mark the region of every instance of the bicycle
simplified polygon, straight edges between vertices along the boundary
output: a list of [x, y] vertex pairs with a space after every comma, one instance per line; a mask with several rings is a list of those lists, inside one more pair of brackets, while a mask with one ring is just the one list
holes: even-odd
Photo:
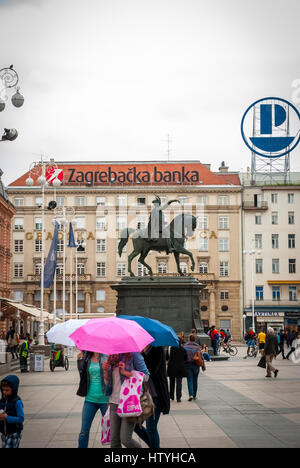
[[[227, 343], [223, 342], [220, 342], [219, 345], [219, 351], [222, 351], [227, 352], [230, 356], [234, 356], [237, 355], [238, 351], [238, 348], [235, 346], [231, 344], [231, 340], [227, 340], [229, 341]], [[223, 344], [224, 346], [221, 345]]]
[[55, 350], [51, 352], [50, 362], [49, 363], [51, 372], [54, 372], [55, 367], [60, 367], [65, 368], [66, 371], [68, 371], [69, 367], [69, 361], [67, 356], [64, 356], [64, 354], [63, 349], [59, 349], [61, 350]]

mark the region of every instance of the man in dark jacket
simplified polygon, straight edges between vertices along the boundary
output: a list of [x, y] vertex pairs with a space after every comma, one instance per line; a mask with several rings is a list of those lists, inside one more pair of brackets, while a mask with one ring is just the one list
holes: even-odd
[[2, 442], [2, 448], [18, 448], [20, 443], [23, 428], [24, 416], [23, 405], [22, 401], [18, 395], [19, 379], [16, 375], [9, 375], [1, 381], [1, 391], [2, 397], [0, 400], [0, 430]]
[[148, 346], [142, 353], [147, 367], [150, 373], [150, 377], [148, 382], [150, 391], [155, 407], [155, 412], [154, 416], [150, 416], [146, 421], [146, 428], [140, 428], [137, 424], [135, 427], [135, 431], [142, 440], [151, 448], [160, 448], [160, 439], [157, 427], [161, 413], [164, 414], [169, 414], [170, 410], [170, 398], [168, 386], [166, 367], [166, 354], [163, 347], [156, 347]]
[[267, 371], [267, 375], [265, 376], [269, 378], [272, 377], [272, 372], [274, 373], [274, 377], [276, 378], [278, 374], [279, 371], [272, 366], [272, 362], [275, 357], [275, 360], [278, 353], [278, 341], [276, 333], [273, 329], [274, 328], [269, 327], [267, 331], [265, 346], [264, 352], [266, 359]]
[[185, 365], [186, 360], [187, 362], [187, 352], [183, 347], [179, 338], [179, 347], [171, 347], [170, 352], [167, 352], [168, 367], [167, 374], [169, 378], [170, 384], [170, 396], [171, 400], [174, 400], [175, 386], [176, 382], [176, 398], [177, 402], [181, 402], [182, 392], [182, 379], [187, 376], [187, 371]]
[[284, 343], [286, 339], [286, 335], [283, 329], [281, 329], [279, 333], [279, 355], [281, 352], [283, 360], [284, 359], [286, 359], [285, 355], [284, 354]]

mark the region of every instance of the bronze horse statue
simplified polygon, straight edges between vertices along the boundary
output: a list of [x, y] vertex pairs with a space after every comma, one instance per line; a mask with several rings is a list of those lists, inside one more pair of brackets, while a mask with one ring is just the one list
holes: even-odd
[[182, 276], [185, 276], [180, 267], [180, 254], [188, 255], [192, 261], [191, 270], [194, 271], [195, 267], [195, 262], [191, 252], [184, 248], [185, 239], [192, 236], [197, 224], [197, 219], [194, 215], [184, 213], [176, 216], [168, 226], [164, 228], [162, 237], [155, 239], [149, 239], [147, 228], [141, 229], [126, 228], [121, 231], [121, 239], [118, 245], [118, 252], [121, 257], [123, 249], [127, 243], [131, 234], [132, 238], [134, 250], [128, 257], [128, 271], [131, 276], [135, 276], [131, 268], [132, 261], [136, 256], [140, 255], [139, 262], [147, 268], [150, 276], [153, 276], [153, 272], [150, 266], [144, 261], [151, 249], [159, 252], [164, 251], [169, 254], [168, 239], [164, 237], [164, 233], [168, 233], [174, 247], [174, 254], [177, 266], [178, 273]]

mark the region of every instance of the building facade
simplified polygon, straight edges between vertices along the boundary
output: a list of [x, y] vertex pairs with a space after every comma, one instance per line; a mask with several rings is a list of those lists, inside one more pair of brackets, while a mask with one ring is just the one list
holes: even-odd
[[[252, 319], [253, 311], [252, 304], [254, 300], [254, 312], [256, 329], [266, 328], [271, 326], [277, 329], [284, 328], [299, 329], [300, 325], [300, 219], [298, 207], [300, 203], [300, 174], [293, 173], [291, 183], [274, 185], [267, 183], [265, 178], [258, 179], [255, 185], [250, 185], [246, 178], [244, 185], [243, 198], [243, 248], [245, 252], [243, 261], [244, 285], [244, 316], [246, 320], [246, 328], [252, 325]], [[254, 251], [250, 256], [250, 251]]]
[[[222, 165], [217, 173], [211, 171], [209, 165], [204, 165], [199, 162], [190, 162], [101, 163], [75, 162], [56, 163], [64, 175], [63, 183], [56, 191], [50, 186], [46, 188], [46, 204], [55, 199], [59, 208], [73, 207], [75, 211], [75, 237], [80, 246], [77, 250], [78, 310], [79, 317], [115, 312], [116, 300], [115, 292], [109, 287], [127, 275], [127, 257], [133, 251], [131, 239], [127, 244], [124, 252], [119, 257], [118, 246], [121, 232], [125, 227], [142, 228], [147, 226], [155, 196], [159, 196], [163, 205], [176, 198], [181, 203], [173, 203], [163, 210], [167, 224], [181, 211], [197, 216], [198, 224], [193, 236], [186, 240], [186, 248], [192, 252], [196, 265], [195, 271], [191, 273], [191, 261], [187, 255], [180, 255], [181, 267], [186, 274], [191, 274], [207, 285], [201, 298], [201, 316], [205, 327], [213, 325], [230, 329], [234, 338], [240, 338], [242, 328], [241, 257], [241, 220], [242, 188], [237, 173], [228, 173], [228, 168]], [[40, 291], [38, 284], [40, 277], [42, 240], [41, 199], [41, 188], [37, 185], [26, 187], [27, 173], [11, 184], [8, 189], [10, 200], [16, 207], [12, 238], [13, 246], [12, 285], [14, 299], [39, 307], [40, 301]], [[178, 275], [174, 257], [163, 252], [151, 252], [146, 259], [156, 275]], [[63, 233], [61, 225], [58, 240], [57, 285], [56, 313], [62, 315]], [[53, 224], [54, 212], [45, 209], [45, 255], [47, 255], [53, 235]], [[66, 312], [70, 313], [70, 248], [66, 248]], [[45, 308], [52, 313], [54, 305], [53, 286], [45, 291]], [[75, 256], [73, 253], [72, 278], [72, 314], [75, 314]], [[135, 259], [131, 265], [136, 276], [146, 275], [146, 269]]]
[[[12, 255], [11, 246], [11, 231], [12, 221], [15, 211], [13, 204], [9, 201], [8, 196], [1, 180], [1, 177], [3, 173], [0, 168], [0, 298], [6, 298], [10, 297], [11, 291], [10, 287], [11, 279], [11, 259]], [[5, 321], [1, 320], [0, 323], [0, 333], [6, 331]], [[2, 318], [1, 305], [1, 299], [0, 302], [0, 319]]]

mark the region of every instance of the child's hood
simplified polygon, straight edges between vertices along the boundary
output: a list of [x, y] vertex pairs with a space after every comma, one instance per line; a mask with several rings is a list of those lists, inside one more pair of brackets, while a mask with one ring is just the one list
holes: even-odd
[[[11, 397], [16, 397], [18, 393], [19, 386], [19, 382], [20, 382], [18, 377], [14, 375], [8, 375], [8, 376], [4, 378], [1, 382], [1, 394], [2, 392], [2, 384], [3, 382], [7, 382], [11, 388], [12, 388], [13, 392]], [[3, 393], [2, 396], [3, 398]]]

